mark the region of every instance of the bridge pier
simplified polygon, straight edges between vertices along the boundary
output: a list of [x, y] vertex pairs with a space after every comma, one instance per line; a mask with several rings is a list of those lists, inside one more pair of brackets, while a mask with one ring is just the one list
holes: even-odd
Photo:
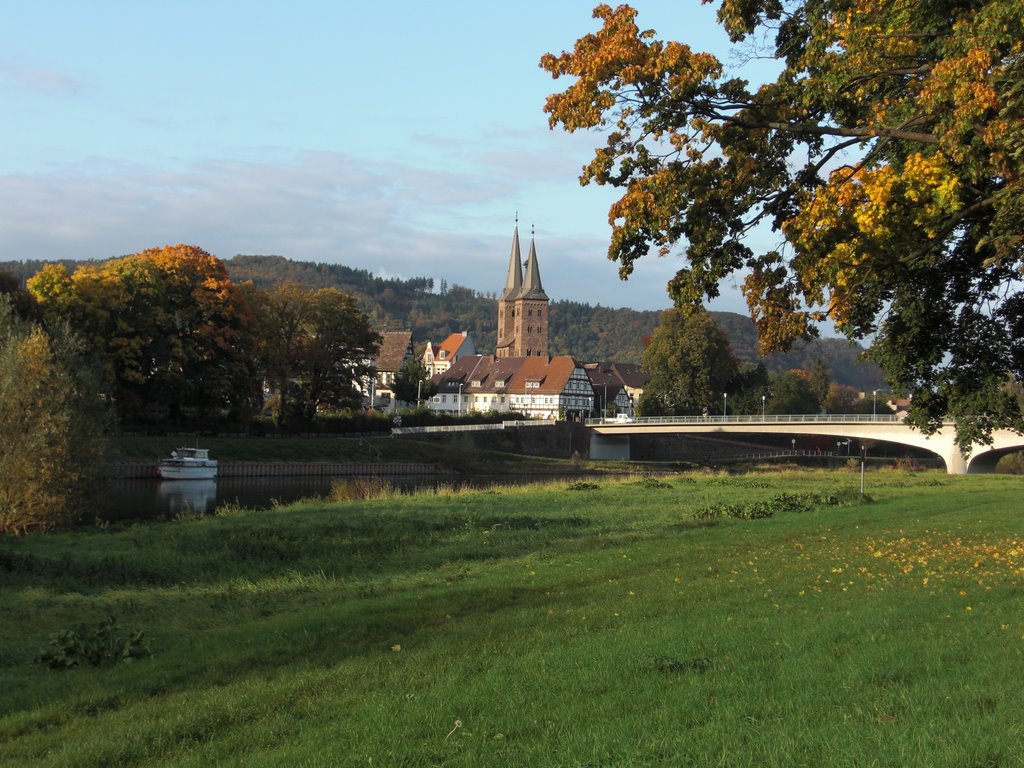
[[628, 435], [605, 435], [592, 430], [590, 444], [590, 458], [600, 460], [619, 460], [630, 461], [630, 439]]

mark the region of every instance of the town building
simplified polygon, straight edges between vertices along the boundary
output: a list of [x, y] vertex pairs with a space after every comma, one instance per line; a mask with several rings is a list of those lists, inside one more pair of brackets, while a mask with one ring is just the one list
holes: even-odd
[[464, 414], [472, 412], [515, 412], [532, 418], [551, 419], [568, 419], [584, 417], [594, 408], [594, 392], [585, 370], [571, 356], [541, 357], [537, 356], [521, 357], [469, 356], [460, 359], [445, 372], [433, 377], [437, 389], [429, 404], [432, 410], [453, 414]]
[[393, 410], [397, 407], [393, 389], [395, 381], [406, 362], [413, 357], [412, 331], [382, 332], [382, 342], [377, 356], [373, 363], [374, 380], [371, 394], [373, 407], [382, 407], [388, 410]]
[[444, 372], [454, 363], [463, 357], [476, 355], [477, 351], [473, 342], [465, 330], [448, 336], [444, 341], [437, 345], [428, 341], [422, 357], [422, 363], [428, 375], [433, 376]]
[[584, 364], [584, 367], [594, 390], [596, 407], [601, 415], [626, 414], [630, 416], [635, 415], [634, 408], [638, 404], [645, 385], [650, 379], [650, 375], [643, 371], [639, 365], [631, 363], [597, 362]]

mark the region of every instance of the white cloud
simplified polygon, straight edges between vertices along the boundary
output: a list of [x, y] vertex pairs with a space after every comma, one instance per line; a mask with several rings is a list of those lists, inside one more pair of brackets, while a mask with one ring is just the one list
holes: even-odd
[[77, 94], [81, 90], [82, 84], [70, 75], [56, 70], [39, 68], [27, 66], [8, 60], [0, 60], [0, 80], [16, 90], [37, 95], [50, 96], [69, 96]]
[[[238, 254], [274, 254], [301, 261], [340, 263], [379, 274], [441, 278], [487, 293], [499, 291], [504, 281], [515, 210], [523, 199], [534, 208], [523, 213], [538, 219], [537, 244], [544, 286], [551, 298], [655, 310], [669, 305], [664, 285], [679, 265], [670, 259], [642, 258], [628, 283], [618, 280], [617, 265], [607, 260], [607, 225], [600, 210], [594, 219], [604, 225], [580, 236], [577, 225], [561, 226], [557, 205], [549, 209], [535, 199], [531, 174], [473, 174], [359, 160], [342, 153], [316, 152], [258, 161], [205, 161], [174, 170], [98, 160], [58, 168], [46, 174], [0, 176], [0, 197], [9, 203], [0, 208], [0, 260], [109, 258], [167, 244], [190, 243], [225, 259]], [[525, 215], [520, 230], [525, 255], [531, 228]]]

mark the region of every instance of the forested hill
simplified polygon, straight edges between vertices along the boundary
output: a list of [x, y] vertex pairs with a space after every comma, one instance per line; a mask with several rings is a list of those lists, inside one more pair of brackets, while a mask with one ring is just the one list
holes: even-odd
[[[230, 276], [235, 282], [251, 281], [263, 287], [290, 280], [312, 287], [334, 287], [354, 296], [379, 330], [411, 330], [415, 344], [442, 340], [451, 333], [466, 330], [481, 353], [493, 351], [496, 344], [496, 293], [483, 293], [423, 277], [407, 279], [375, 277], [371, 272], [342, 265], [294, 261], [278, 256], [241, 255], [225, 260]], [[551, 302], [549, 317], [549, 349], [552, 354], [570, 354], [582, 361], [640, 362], [645, 340], [658, 325], [660, 312], [617, 309], [564, 300]], [[882, 379], [877, 367], [860, 362], [861, 347], [839, 339], [819, 339], [783, 355], [772, 355], [764, 361], [770, 371], [779, 372], [794, 368], [809, 370], [818, 357], [826, 360], [832, 380], [864, 390], [882, 387]], [[734, 353], [742, 361], [758, 361], [756, 335], [750, 319], [737, 313], [714, 313], [717, 324], [729, 336]], [[23, 281], [42, 268], [42, 262], [0, 262], [0, 268]], [[69, 271], [75, 269], [76, 262], [66, 262]]]
[[[277, 256], [237, 256], [226, 261], [232, 279], [238, 282], [250, 280], [263, 286], [290, 279], [311, 286], [332, 286], [355, 296], [380, 330], [412, 330], [414, 342], [441, 341], [452, 332], [467, 330], [480, 352], [494, 351], [496, 343], [496, 293], [486, 294], [443, 282], [437, 287], [430, 278], [399, 279], [374, 277], [373, 273], [340, 265], [291, 261]], [[611, 308], [564, 300], [551, 302], [549, 316], [549, 351], [553, 354], [570, 354], [582, 361], [640, 362], [645, 340], [659, 324], [661, 312]], [[794, 368], [809, 370], [819, 357], [826, 361], [832, 380], [863, 390], [879, 388], [884, 384], [877, 366], [861, 362], [862, 347], [839, 339], [820, 339], [798, 346], [785, 355], [772, 355], [764, 361], [769, 371], [780, 372]], [[756, 332], [749, 318], [737, 313], [713, 313], [719, 327], [729, 336], [734, 353], [742, 361], [758, 361]]]

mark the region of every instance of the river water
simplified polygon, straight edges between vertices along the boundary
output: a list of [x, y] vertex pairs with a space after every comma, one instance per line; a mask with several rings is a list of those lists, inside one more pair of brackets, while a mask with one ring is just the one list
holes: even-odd
[[[183, 515], [211, 514], [221, 505], [234, 504], [248, 508], [263, 509], [312, 497], [326, 497], [330, 492], [332, 483], [358, 479], [353, 477], [305, 477], [229, 478], [213, 480], [170, 480], [148, 479], [115, 480], [105, 500], [103, 519], [110, 521], [171, 519]], [[501, 484], [521, 484], [530, 481], [524, 476], [461, 476], [457, 478], [434, 476], [384, 477], [379, 479], [404, 489], [432, 488], [443, 483], [461, 486], [486, 487]]]

